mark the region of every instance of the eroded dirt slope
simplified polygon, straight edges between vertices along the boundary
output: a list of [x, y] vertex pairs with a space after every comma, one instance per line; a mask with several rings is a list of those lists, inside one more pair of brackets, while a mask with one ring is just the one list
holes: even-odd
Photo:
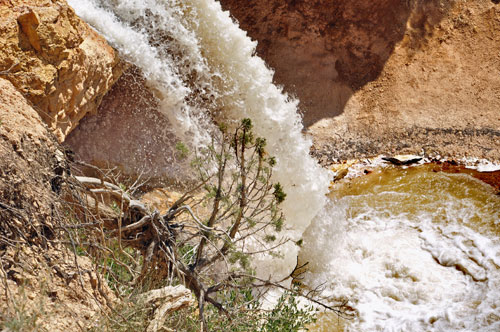
[[[99, 296], [92, 287], [96, 283], [90, 260], [80, 257], [75, 257], [67, 245], [60, 244], [68, 238], [60, 227], [66, 215], [61, 205], [61, 193], [62, 177], [66, 171], [61, 165], [63, 153], [57, 143], [55, 135], [51, 134], [39, 115], [9, 81], [0, 78], [0, 330], [5, 331], [49, 331], [81, 330], [91, 322], [90, 318], [100, 313]], [[78, 267], [74, 262], [78, 259]]]

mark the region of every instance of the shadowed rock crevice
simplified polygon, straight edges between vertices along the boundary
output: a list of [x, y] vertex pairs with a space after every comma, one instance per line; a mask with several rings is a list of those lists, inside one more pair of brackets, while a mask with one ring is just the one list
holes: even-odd
[[137, 67], [132, 66], [123, 74], [107, 95], [103, 99], [97, 114], [85, 117], [77, 128], [67, 137], [65, 144], [75, 152], [78, 159], [104, 168], [117, 167], [126, 174], [143, 177], [153, 183], [155, 179], [163, 178], [163, 181], [175, 181], [177, 176], [186, 179], [189, 168], [179, 160], [176, 145], [177, 140], [172, 132], [172, 126], [164, 115], [160, 113], [157, 99], [146, 86], [145, 80], [140, 71]]

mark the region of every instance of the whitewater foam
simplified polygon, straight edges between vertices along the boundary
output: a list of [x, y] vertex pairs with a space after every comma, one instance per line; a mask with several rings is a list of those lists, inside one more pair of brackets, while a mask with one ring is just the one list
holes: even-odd
[[[238, 121], [245, 117], [252, 118], [256, 135], [267, 138], [267, 151], [278, 159], [272, 179], [282, 184], [287, 195], [283, 208], [288, 227], [287, 236], [294, 240], [298, 239], [325, 202], [325, 195], [328, 191], [329, 173], [321, 168], [309, 155], [311, 141], [303, 137], [301, 119], [297, 111], [297, 101], [290, 98], [272, 83], [273, 73], [259, 57], [255, 56], [256, 43], [252, 42], [215, 0], [149, 0], [139, 1], [69, 0], [77, 14], [107, 38], [111, 45], [118, 49], [125, 59], [141, 69], [148, 83], [160, 101], [162, 111], [169, 119], [178, 136], [184, 137], [195, 146], [203, 145], [210, 140], [211, 115], [220, 114], [228, 121]], [[285, 258], [281, 261], [271, 257], [261, 257], [262, 271], [278, 278], [285, 276], [296, 264], [297, 247], [290, 241], [282, 250]]]
[[327, 287], [323, 295], [336, 299], [348, 299], [350, 304], [358, 313], [358, 317], [347, 327], [346, 331], [402, 331], [409, 332], [432, 331], [500, 331], [500, 242], [497, 235], [488, 231], [477, 232], [482, 226], [475, 227], [478, 218], [484, 223], [494, 225], [499, 216], [500, 199], [482, 183], [463, 175], [442, 174], [412, 170], [405, 174], [391, 179], [381, 175], [376, 183], [370, 183], [370, 189], [340, 198], [330, 204], [313, 222], [304, 235], [304, 248], [300, 254], [301, 262], [310, 261], [311, 268], [303, 282], [313, 288], [324, 283]]

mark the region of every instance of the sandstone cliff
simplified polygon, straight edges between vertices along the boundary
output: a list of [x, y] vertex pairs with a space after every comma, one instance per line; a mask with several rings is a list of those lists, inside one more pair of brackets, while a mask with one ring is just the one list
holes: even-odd
[[[87, 258], [77, 257], [66, 247], [67, 235], [62, 236], [61, 220], [67, 217], [67, 210], [62, 207], [60, 195], [64, 176], [66, 172], [64, 151], [59, 144], [87, 113], [95, 112], [102, 98], [121, 73], [121, 65], [117, 53], [98, 35], [74, 14], [73, 10], [63, 1], [37, 0], [0, 0], [0, 229], [0, 274], [2, 281], [0, 303], [0, 329], [25, 331], [32, 330], [51, 330], [58, 331], [82, 329], [92, 316], [101, 311], [102, 295], [95, 294], [96, 274], [91, 274], [92, 264]], [[112, 294], [104, 295], [113, 299]]]
[[[9, 81], [0, 78], [0, 132], [1, 138], [0, 143], [1, 147], [0, 154], [0, 203], [2, 207], [0, 211], [0, 219], [5, 222], [8, 216], [17, 218], [20, 224], [24, 218], [29, 218], [36, 225], [50, 224], [53, 211], [52, 192], [50, 182], [55, 175], [52, 168], [56, 163], [56, 147], [43, 122], [39, 116]], [[22, 212], [21, 217], [14, 213], [16, 209]], [[5, 208], [4, 204], [9, 206], [15, 210]]]
[[77, 126], [80, 120], [88, 113], [95, 112], [102, 98], [121, 73], [118, 55], [98, 34], [74, 14], [73, 10], [63, 1], [47, 0], [0, 0], [0, 36], [0, 76], [10, 81], [32, 105], [56, 135], [59, 141], [63, 141], [66, 135]]
[[410, 152], [462, 156], [468, 155], [500, 160], [500, 6], [497, 1], [486, 0], [404, 1], [395, 0], [353, 1], [260, 0], [244, 2], [236, 0], [220, 0], [252, 38], [259, 41], [257, 51], [276, 72], [275, 81], [300, 99], [305, 123], [314, 137], [317, 154], [326, 164], [336, 158], [350, 158], [385, 153]]

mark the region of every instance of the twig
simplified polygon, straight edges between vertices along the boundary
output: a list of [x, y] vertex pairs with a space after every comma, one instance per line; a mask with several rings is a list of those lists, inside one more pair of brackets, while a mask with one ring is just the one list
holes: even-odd
[[10, 289], [8, 283], [8, 276], [3, 266], [3, 259], [0, 255], [0, 268], [3, 273], [3, 278], [5, 286], [5, 299], [8, 304], [10, 302], [12, 298], [10, 294]]
[[262, 284], [254, 284], [253, 287], [264, 287], [271, 286], [279, 288], [296, 294], [303, 297], [307, 300], [335, 313], [340, 316], [347, 319], [352, 319], [353, 314], [347, 314], [342, 308], [346, 309], [347, 301], [346, 301], [341, 304], [333, 306], [328, 305], [323, 302], [319, 301], [307, 294], [301, 294], [277, 282], [274, 282], [268, 279], [263, 279], [255, 276], [244, 274], [234, 274], [233, 277], [241, 277], [250, 278], [262, 282]]
[[13, 68], [19, 64], [19, 62], [14, 62], [9, 68], [3, 71], [0, 71], [0, 75], [7, 75], [12, 74], [11, 71]]

